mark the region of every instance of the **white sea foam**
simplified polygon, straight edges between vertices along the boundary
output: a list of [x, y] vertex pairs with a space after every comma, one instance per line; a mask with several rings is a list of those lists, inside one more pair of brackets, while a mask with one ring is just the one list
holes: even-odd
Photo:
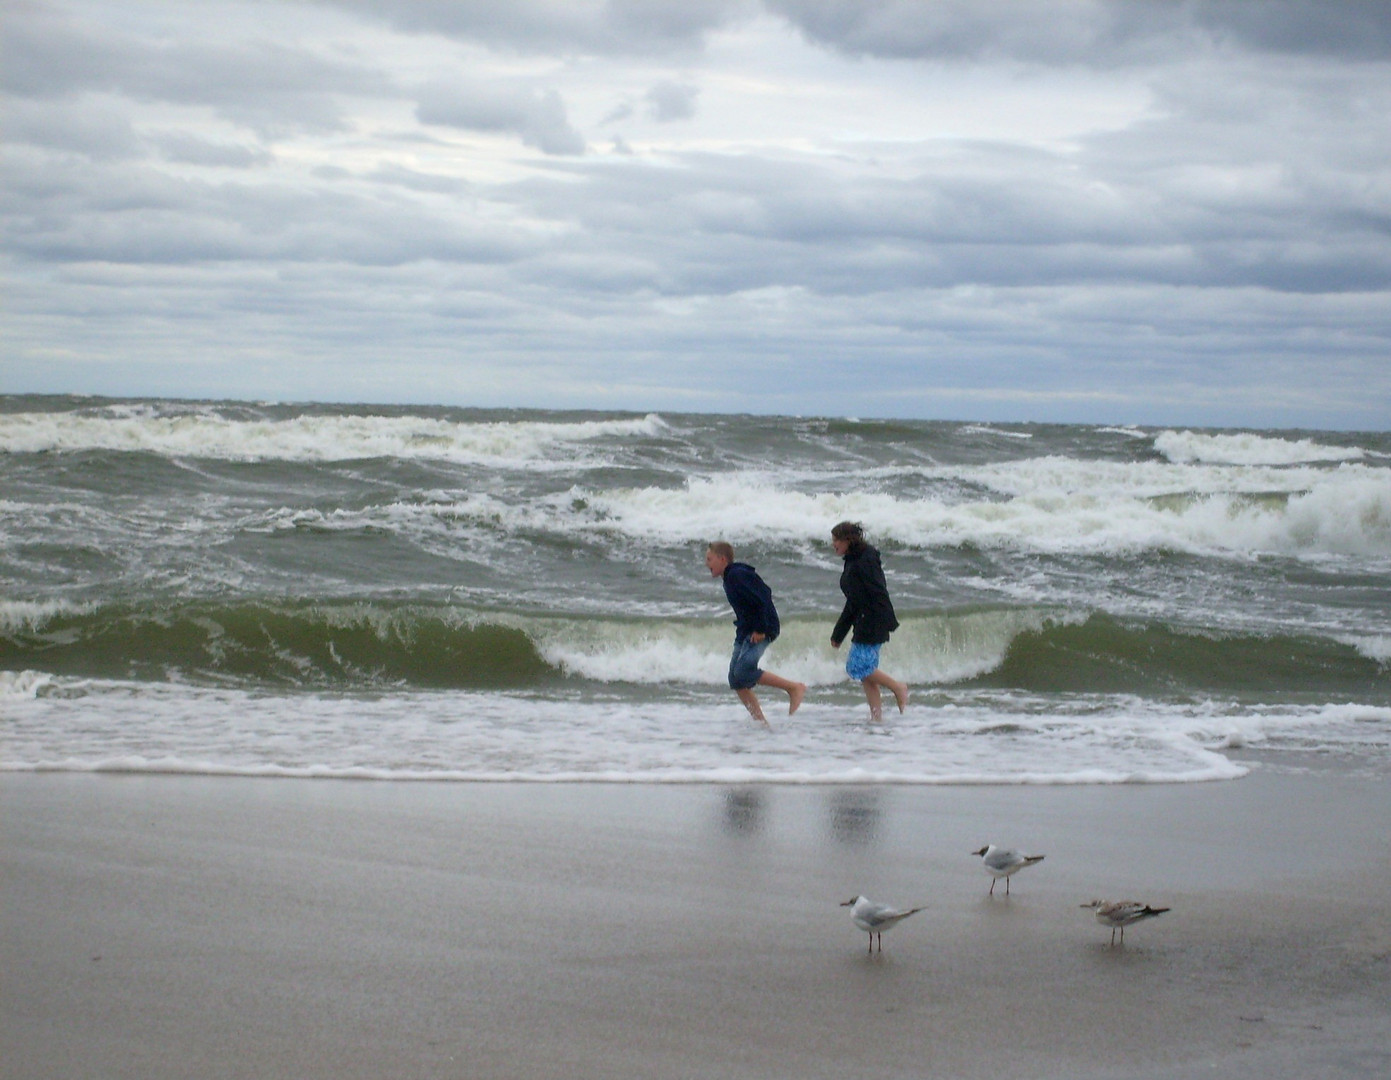
[[558, 700], [503, 693], [412, 693], [380, 697], [278, 696], [184, 686], [63, 679], [56, 692], [9, 700], [0, 734], [0, 770], [188, 772], [255, 775], [526, 781], [857, 783], [1045, 783], [1184, 782], [1238, 777], [1246, 767], [1226, 757], [1222, 747], [1260, 742], [1269, 747], [1292, 732], [1301, 747], [1313, 738], [1336, 741], [1342, 728], [1361, 727], [1362, 747], [1386, 746], [1391, 710], [1362, 710], [1354, 715], [1248, 713], [1093, 697], [1051, 703], [996, 694], [973, 698], [962, 694], [911, 708], [882, 725], [867, 724], [858, 687], [841, 695], [821, 693], [789, 720], [770, 708], [771, 732], [754, 726], [728, 690], [680, 701]]
[[47, 673], [29, 670], [22, 671], [0, 671], [0, 699], [13, 698], [34, 699], [45, 688], [53, 683], [54, 677]]
[[1356, 649], [1359, 654], [1367, 658], [1382, 664], [1391, 665], [1391, 635], [1341, 636], [1337, 640]]
[[1284, 470], [1128, 465], [1044, 459], [1012, 465], [937, 470], [934, 475], [966, 485], [969, 492], [990, 489], [996, 497], [906, 497], [870, 490], [809, 491], [785, 486], [768, 474], [733, 473], [708, 479], [694, 478], [681, 487], [591, 489], [579, 487], [517, 503], [491, 493], [437, 493], [433, 500], [337, 510], [283, 507], [241, 523], [247, 531], [383, 529], [405, 533], [441, 552], [461, 526], [580, 539], [606, 534], [664, 546], [698, 543], [715, 535], [739, 543], [824, 544], [829, 522], [848, 519], [864, 522], [874, 540], [920, 549], [969, 545], [1060, 553], [1129, 553], [1152, 550], [1173, 550], [1208, 555], [1391, 555], [1391, 470], [1347, 464], [1334, 469]]
[[1247, 433], [1227, 434], [1206, 434], [1187, 431], [1165, 431], [1155, 437], [1155, 447], [1170, 460], [1177, 463], [1201, 462], [1240, 465], [1286, 465], [1316, 462], [1358, 461], [1366, 456], [1360, 448], [1339, 447], [1320, 444], [1307, 439], [1291, 440]]
[[970, 424], [962, 427], [960, 431], [965, 434], [981, 434], [1027, 441], [1033, 438], [1032, 433], [1005, 430], [985, 425]]
[[[603, 682], [655, 685], [684, 684], [711, 687], [726, 686], [732, 636], [731, 624], [724, 617], [706, 624], [652, 620], [634, 623], [611, 620], [519, 620], [517, 625], [532, 637], [542, 658], [570, 675]], [[1086, 614], [1038, 609], [1010, 609], [904, 617], [884, 660], [896, 676], [917, 685], [946, 684], [978, 676], [998, 668], [1012, 641], [1022, 632], [1039, 630], [1051, 622], [1081, 622]], [[829, 645], [827, 623], [823, 621], [784, 620], [782, 633], [764, 657], [764, 668], [815, 687], [845, 684], [845, 649], [835, 650]]]
[[33, 632], [40, 629], [56, 617], [79, 612], [83, 608], [60, 600], [30, 601], [6, 600], [0, 602], [0, 632]]
[[[118, 563], [140, 551], [129, 572], [150, 581], [192, 572], [201, 584], [238, 587], [244, 568], [225, 559], [239, 534], [380, 533], [394, 535], [434, 559], [512, 562], [541, 536], [587, 545], [602, 537], [653, 549], [690, 546], [721, 536], [738, 546], [770, 544], [824, 551], [829, 524], [844, 519], [863, 521], [873, 542], [918, 551], [964, 547], [1061, 555], [1125, 555], [1169, 551], [1231, 559], [1277, 556], [1386, 560], [1391, 554], [1391, 469], [1358, 462], [1326, 467], [1215, 466], [1101, 462], [1046, 457], [997, 465], [914, 467], [927, 484], [895, 479], [883, 490], [772, 470], [695, 477], [681, 486], [599, 487], [581, 485], [516, 499], [505, 487], [492, 491], [420, 490], [412, 500], [352, 505], [274, 505], [247, 514], [235, 494], [209, 496], [193, 514], [159, 503], [139, 507], [8, 502], [0, 503], [0, 536], [38, 535], [95, 551]], [[0, 601], [0, 628], [32, 630], [67, 610], [60, 601]]]
[[1294, 493], [1305, 491], [1336, 474], [1388, 477], [1388, 470], [1353, 464], [1332, 470], [1313, 466], [1289, 468], [1266, 465], [1231, 466], [1205, 463], [1127, 462], [1082, 459], [1053, 455], [1044, 457], [941, 470], [941, 476], [986, 486], [1007, 495], [1065, 496], [1079, 493], [1102, 499], [1127, 498], [1149, 499], [1185, 495], [1195, 496], [1233, 494]]
[[177, 457], [241, 460], [325, 461], [388, 457], [537, 467], [551, 464], [558, 447], [611, 437], [657, 436], [667, 429], [663, 420], [654, 413], [642, 418], [594, 421], [462, 423], [416, 416], [303, 415], [286, 419], [234, 420], [210, 411], [173, 415], [156, 414], [147, 408], [105, 411], [100, 416], [83, 413], [20, 413], [0, 415], [0, 452], [25, 453], [101, 450], [144, 452]]
[[1096, 429], [1099, 433], [1123, 435], [1135, 439], [1144, 439], [1149, 438], [1149, 434], [1141, 429], [1133, 427], [1126, 427], [1109, 426]]
[[[84, 533], [100, 546], [110, 532], [123, 547], [135, 533], [147, 548], [194, 544], [204, 550], [235, 529], [253, 532], [385, 530], [406, 535], [435, 555], [449, 555], [463, 528], [581, 538], [611, 534], [644, 543], [685, 545], [721, 535], [731, 540], [823, 545], [829, 521], [863, 520], [874, 539], [919, 549], [965, 546], [1092, 554], [1171, 550], [1206, 555], [1387, 555], [1391, 546], [1391, 468], [1355, 460], [1363, 451], [1260, 436], [1164, 432], [1155, 441], [1174, 461], [1125, 462], [1049, 456], [975, 465], [927, 465], [900, 462], [843, 472], [832, 463], [818, 474], [815, 459], [757, 470], [695, 473], [684, 486], [600, 487], [585, 484], [516, 500], [503, 488], [417, 492], [417, 501], [341, 507], [286, 505], [244, 514], [221, 516], [217, 497], [171, 530], [165, 518], [146, 520], [125, 509], [104, 528], [102, 507], [0, 502], [0, 521], [14, 521], [15, 532]], [[659, 417], [568, 423], [461, 424], [419, 417], [303, 416], [285, 420], [236, 420], [191, 408], [173, 415], [142, 405], [95, 415], [26, 413], [0, 417], [0, 450], [116, 447], [195, 456], [321, 460], [366, 456], [435, 458], [541, 471], [570, 471], [581, 465], [589, 442], [674, 433]], [[1247, 459], [1247, 464], [1218, 464], [1223, 457]], [[604, 450], [596, 450], [592, 464], [603, 465]]]
[[454, 508], [465, 517], [478, 513], [521, 527], [599, 530], [670, 544], [694, 542], [715, 535], [738, 541], [823, 542], [829, 522], [845, 519], [863, 521], [874, 538], [916, 548], [947, 546], [1017, 547], [1052, 552], [1126, 552], [1167, 549], [1207, 554], [1391, 554], [1391, 472], [1356, 465], [1292, 476], [1212, 476], [1207, 468], [1186, 476], [1146, 476], [1148, 469], [1052, 459], [1010, 467], [953, 470], [958, 478], [988, 486], [1008, 497], [954, 502], [939, 498], [908, 498], [864, 490], [812, 493], [782, 488], [736, 475], [690, 482], [686, 487], [574, 492], [543, 524], [534, 506], [519, 517], [516, 511], [469, 499]]

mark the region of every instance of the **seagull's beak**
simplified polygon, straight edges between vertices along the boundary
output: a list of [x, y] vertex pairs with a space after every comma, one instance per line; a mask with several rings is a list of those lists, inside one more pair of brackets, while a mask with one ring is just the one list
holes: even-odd
[[839, 906], [853, 906], [856, 901], [859, 897], [856, 897], [841, 903]]

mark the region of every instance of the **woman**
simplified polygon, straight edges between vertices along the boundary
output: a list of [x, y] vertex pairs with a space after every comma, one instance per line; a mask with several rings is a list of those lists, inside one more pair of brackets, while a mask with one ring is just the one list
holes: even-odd
[[831, 532], [834, 550], [845, 560], [839, 585], [847, 601], [831, 635], [831, 646], [838, 649], [846, 634], [853, 626], [852, 645], [845, 669], [851, 677], [861, 681], [870, 709], [872, 721], [882, 719], [880, 687], [889, 688], [901, 713], [905, 710], [909, 695], [908, 687], [879, 668], [880, 649], [898, 626], [881, 566], [879, 552], [865, 541], [860, 524], [846, 521], [835, 525]]

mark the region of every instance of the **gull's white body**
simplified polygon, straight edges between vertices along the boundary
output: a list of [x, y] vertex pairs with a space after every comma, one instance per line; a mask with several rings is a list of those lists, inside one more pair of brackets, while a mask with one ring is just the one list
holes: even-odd
[[992, 878], [989, 896], [993, 894], [993, 890], [997, 880], [1003, 877], [1006, 881], [1006, 895], [1009, 895], [1009, 878], [1018, 871], [1043, 860], [1045, 856], [1026, 855], [1015, 849], [1004, 848], [991, 844], [973, 853], [983, 858], [983, 868]]
[[1111, 945], [1115, 944], [1117, 928], [1119, 929], [1123, 946], [1125, 927], [1139, 921], [1155, 917], [1171, 909], [1168, 908], [1154, 908], [1147, 904], [1131, 900], [1115, 901], [1093, 900], [1080, 906], [1094, 910], [1096, 921], [1112, 928]]
[[839, 906], [851, 908], [850, 914], [855, 925], [869, 934], [870, 942], [870, 951], [872, 952], [876, 935], [879, 935], [879, 947], [882, 952], [882, 932], [891, 928], [904, 919], [925, 909], [918, 907], [906, 910], [894, 908], [888, 905], [870, 900], [863, 896], [857, 896]]

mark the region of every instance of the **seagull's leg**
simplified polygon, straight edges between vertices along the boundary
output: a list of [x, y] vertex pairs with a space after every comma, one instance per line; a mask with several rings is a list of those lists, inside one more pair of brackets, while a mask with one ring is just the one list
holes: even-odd
[[1110, 945], [1112, 948], [1115, 945], [1116, 929], [1114, 926], [1112, 930], [1112, 935]]
[[997, 879], [992, 876], [992, 880], [988, 896], [989, 895], [993, 896], [993, 888], [996, 883]]
[[1010, 879], [1007, 875], [1006, 879], [1006, 895], [1009, 896], [1010, 884]]

